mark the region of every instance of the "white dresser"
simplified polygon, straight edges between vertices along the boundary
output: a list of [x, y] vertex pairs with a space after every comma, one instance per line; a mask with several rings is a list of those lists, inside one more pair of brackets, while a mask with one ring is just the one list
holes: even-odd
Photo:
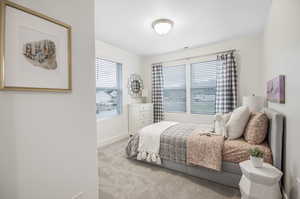
[[138, 130], [148, 125], [153, 123], [153, 104], [151, 103], [138, 103], [134, 104], [129, 104], [129, 134], [131, 135], [135, 134]]

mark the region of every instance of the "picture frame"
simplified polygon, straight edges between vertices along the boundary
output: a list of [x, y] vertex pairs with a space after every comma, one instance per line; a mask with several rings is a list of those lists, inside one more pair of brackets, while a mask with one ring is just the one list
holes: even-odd
[[280, 75], [267, 82], [267, 100], [270, 102], [276, 103], [285, 104], [285, 77], [284, 75]]
[[54, 92], [68, 92], [72, 91], [72, 32], [72, 27], [60, 21], [12, 2], [4, 0], [0, 2], [0, 91], [31, 91]]

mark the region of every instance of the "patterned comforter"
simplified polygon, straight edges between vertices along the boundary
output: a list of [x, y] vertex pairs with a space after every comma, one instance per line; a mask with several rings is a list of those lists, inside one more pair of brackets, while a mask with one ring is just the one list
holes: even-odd
[[[190, 136], [195, 129], [199, 128], [200, 125], [194, 124], [189, 124], [179, 123], [169, 128], [162, 133], [160, 139], [160, 150], [159, 152], [161, 159], [173, 161], [179, 163], [187, 164], [186, 163], [186, 153], [187, 137]], [[126, 148], [126, 152], [128, 157], [130, 157], [135, 158], [138, 152], [139, 136], [140, 135], [136, 134], [132, 137], [131, 137]]]

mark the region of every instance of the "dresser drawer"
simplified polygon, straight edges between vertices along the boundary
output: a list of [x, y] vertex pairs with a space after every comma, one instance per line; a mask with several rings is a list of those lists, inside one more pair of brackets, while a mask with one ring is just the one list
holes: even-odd
[[148, 118], [152, 116], [153, 115], [152, 112], [140, 112], [138, 113], [140, 118]]
[[140, 107], [140, 111], [151, 111], [153, 108], [152, 109], [153, 105], [151, 104], [141, 104]]
[[144, 123], [146, 126], [152, 124], [153, 122], [153, 120], [145, 120]]
[[142, 128], [153, 123], [153, 105], [149, 103], [147, 104], [130, 104], [129, 107], [129, 132], [131, 135], [136, 133], [137, 132]]

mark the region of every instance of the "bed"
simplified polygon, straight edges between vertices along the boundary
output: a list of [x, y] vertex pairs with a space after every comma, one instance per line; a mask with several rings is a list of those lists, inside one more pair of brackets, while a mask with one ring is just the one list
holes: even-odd
[[[228, 186], [237, 187], [242, 174], [238, 163], [249, 158], [248, 150], [253, 147], [241, 138], [236, 140], [225, 140], [222, 152], [222, 171], [217, 171], [203, 167], [190, 165], [186, 164], [187, 156], [186, 146], [187, 144], [187, 137], [199, 126], [196, 124], [183, 124], [179, 123], [170, 127], [163, 132], [160, 137], [160, 147], [159, 152], [161, 160], [161, 164], [159, 166], [191, 175], [197, 177], [202, 178], [226, 185]], [[282, 152], [283, 130], [284, 116], [274, 110], [265, 108], [263, 111], [268, 117], [269, 121], [268, 136], [265, 142], [256, 147], [258, 147], [265, 152], [265, 161], [270, 163], [281, 170], [282, 168]], [[126, 152], [128, 157], [133, 159], [137, 159], [137, 151], [139, 140], [139, 133], [131, 137], [126, 148]]]

